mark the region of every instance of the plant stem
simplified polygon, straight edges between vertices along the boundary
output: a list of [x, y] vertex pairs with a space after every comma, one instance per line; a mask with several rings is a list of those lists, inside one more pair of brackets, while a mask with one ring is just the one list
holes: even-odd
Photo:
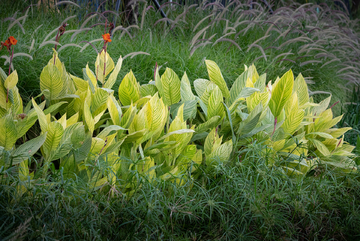
[[[9, 70], [9, 72], [8, 77], [10, 75], [11, 71], [11, 66], [13, 58], [14, 51], [14, 47], [12, 47], [12, 51], [10, 55]], [[6, 103], [8, 103], [9, 90], [7, 87], [7, 90]]]
[[12, 51], [10, 55], [9, 71], [9, 73], [8, 75], [10, 75], [11, 71], [11, 66], [13, 58], [14, 51], [14, 47], [12, 47]]
[[105, 81], [105, 77], [106, 63], [106, 47], [105, 45], [104, 54], [104, 64], [103, 79], [103, 86]]
[[276, 129], [277, 121], [277, 117], [275, 117], [274, 125], [274, 129], [272, 133], [271, 138], [273, 136]]
[[[55, 40], [58, 44], [59, 33], [60, 31], [59, 28], [56, 36]], [[54, 52], [54, 66], [55, 64], [56, 58], [56, 54]], [[57, 44], [55, 44], [55, 52], [57, 49]]]

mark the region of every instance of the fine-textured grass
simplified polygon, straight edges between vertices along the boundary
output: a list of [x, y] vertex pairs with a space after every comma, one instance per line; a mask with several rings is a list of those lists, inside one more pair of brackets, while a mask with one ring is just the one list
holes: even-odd
[[344, 114], [344, 116], [338, 125], [340, 126], [338, 127], [352, 127], [353, 129], [348, 132], [345, 136], [345, 140], [353, 145], [356, 145], [357, 143], [358, 136], [360, 136], [360, 92], [358, 88], [354, 88], [353, 91], [350, 101], [345, 103], [345, 107], [341, 110]]
[[[275, 14], [269, 15], [263, 5], [254, 4], [252, 9], [245, 3], [227, 3], [226, 8], [218, 4], [210, 5], [200, 1], [198, 5], [183, 6], [163, 4], [162, 8], [166, 13], [169, 20], [163, 19], [154, 7], [140, 2], [137, 23], [127, 27], [117, 16], [115, 26], [123, 25], [114, 34], [108, 48], [109, 52], [114, 59], [135, 52], [144, 52], [150, 55], [139, 54], [133, 57], [129, 56], [124, 62], [117, 85], [120, 83], [122, 77], [131, 69], [137, 74], [137, 79], [143, 84], [153, 78], [153, 67], [156, 62], [163, 67], [169, 66], [180, 75], [186, 71], [191, 81], [200, 78], [206, 78], [204, 59], [211, 59], [218, 63], [224, 74], [225, 79], [230, 85], [244, 69], [244, 64], [249, 65], [255, 63], [260, 73], [268, 73], [268, 80], [275, 80], [278, 74], [286, 71], [291, 68], [295, 75], [302, 73], [310, 84], [310, 88], [316, 100], [324, 98], [323, 93], [330, 93], [334, 95], [333, 101], [347, 102], [347, 90], [351, 90], [353, 82], [358, 84], [359, 72], [359, 49], [357, 27], [357, 20], [350, 20], [341, 10], [333, 10], [325, 4], [317, 5], [301, 5], [288, 1], [284, 7], [280, 1], [273, 9]], [[25, 53], [31, 56], [32, 60], [24, 56], [15, 57], [13, 63], [20, 75], [19, 88], [25, 100], [39, 93], [39, 77], [43, 67], [51, 56], [54, 44], [43, 44], [50, 40], [55, 40], [56, 30], [67, 17], [74, 16], [68, 23], [67, 32], [60, 38], [59, 55], [71, 74], [82, 76], [82, 68], [88, 63], [92, 69], [97, 52], [90, 45], [81, 51], [86, 42], [81, 42], [100, 39], [104, 31], [105, 18], [98, 15], [93, 16], [90, 11], [78, 10], [75, 5], [61, 10], [61, 15], [55, 11], [41, 12], [34, 6], [27, 8], [22, 4], [18, 4], [10, 11], [2, 12], [3, 20], [0, 24], [0, 38], [4, 41], [11, 34], [19, 40], [14, 53]], [[104, 15], [112, 22], [116, 14], [105, 9]], [[92, 43], [99, 51], [102, 46], [102, 41]], [[336, 105], [334, 110], [339, 113], [340, 105]], [[81, 29], [85, 30], [74, 35], [74, 31]], [[320, 14], [316, 13], [315, 8], [321, 8]], [[14, 24], [15, 20], [28, 15], [18, 22]], [[6, 50], [2, 50], [3, 56], [7, 56]], [[18, 8], [25, 11], [15, 13]], [[10, 23], [15, 25], [8, 31]], [[0, 66], [5, 62], [0, 59]]]
[[126, 196], [118, 190], [105, 195], [101, 195], [78, 181], [63, 180], [60, 171], [52, 177], [52, 182], [39, 185], [20, 196], [17, 190], [20, 184], [15, 182], [10, 185], [11, 181], [2, 179], [0, 189], [0, 219], [2, 223], [0, 237], [4, 240], [57, 240], [61, 239], [72, 240], [216, 240], [330, 240], [357, 240], [360, 236], [358, 228], [360, 221], [360, 184], [358, 174], [344, 176], [340, 177], [324, 166], [303, 179], [297, 180], [286, 177], [275, 169], [269, 169], [266, 165], [266, 159], [259, 156], [259, 149], [264, 147], [256, 143], [248, 150], [247, 163], [238, 163], [232, 166], [219, 166], [215, 173], [203, 177], [203, 181], [186, 184], [180, 188], [171, 183], [155, 180], [151, 183], [138, 176], [139, 190], [131, 196]]

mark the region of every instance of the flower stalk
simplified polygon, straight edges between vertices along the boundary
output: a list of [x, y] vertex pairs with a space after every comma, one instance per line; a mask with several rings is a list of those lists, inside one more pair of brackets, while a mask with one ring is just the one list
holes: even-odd
[[[63, 23], [59, 28], [55, 39], [56, 42], [59, 43], [59, 40], [60, 38], [64, 33], [66, 29], [65, 29], [68, 25], [67, 23]], [[54, 52], [54, 66], [55, 64], [56, 58], [56, 54]], [[57, 46], [58, 44], [55, 44], [55, 51], [57, 50]]]
[[107, 47], [107, 43], [112, 41], [111, 38], [111, 33], [114, 27], [114, 24], [112, 23], [110, 23], [109, 27], [110, 25], [109, 33], [106, 33], [107, 29], [107, 21], [106, 19], [105, 26], [104, 34], [102, 35], [104, 42], [102, 50], [101, 49], [100, 54], [103, 50], [104, 52], [104, 66], [103, 75], [103, 79], [105, 79], [106, 67], [106, 55]]
[[[10, 36], [5, 42], [1, 42], [1, 45], [0, 50], [4, 47], [6, 47], [9, 53], [10, 57], [9, 64], [9, 66], [8, 77], [11, 73], [11, 68], [14, 52], [14, 45], [18, 44], [17, 43], [17, 40], [12, 36]], [[6, 103], [8, 103], [9, 89], [7, 89]]]

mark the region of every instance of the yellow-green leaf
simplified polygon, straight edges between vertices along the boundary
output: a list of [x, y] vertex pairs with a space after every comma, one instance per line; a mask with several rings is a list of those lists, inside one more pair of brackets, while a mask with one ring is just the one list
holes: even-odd
[[92, 133], [94, 131], [95, 123], [95, 122], [90, 111], [90, 108], [86, 100], [84, 103], [84, 109], [83, 107], [84, 113], [84, 115], [85, 121], [90, 132]]
[[108, 99], [107, 104], [108, 109], [112, 120], [114, 125], [120, 125], [121, 121], [122, 111], [120, 106], [114, 97], [114, 96], [111, 95]]
[[225, 116], [225, 112], [224, 107], [222, 103], [223, 101], [223, 97], [222, 93], [218, 87], [216, 87], [211, 93], [209, 98], [208, 105], [208, 113], [207, 118], [209, 119], [213, 117], [214, 116], [218, 116], [223, 117]]
[[18, 81], [18, 75], [16, 70], [12, 72], [6, 79], [4, 83], [4, 87], [9, 90], [13, 89], [16, 85]]
[[48, 124], [47, 119], [44, 113], [36, 103], [34, 99], [32, 99], [32, 103], [37, 114], [41, 129], [44, 134], [47, 130], [47, 128]]
[[124, 78], [120, 84], [118, 94], [119, 92], [119, 98], [122, 104], [122, 105], [126, 106], [136, 102], [140, 97], [140, 88], [138, 83], [132, 71], [130, 71]]
[[41, 91], [47, 90], [50, 92], [46, 92], [45, 97], [51, 100], [59, 96], [63, 89], [63, 85], [62, 74], [53, 64], [49, 63], [43, 70], [41, 73], [40, 78], [40, 87]]
[[179, 78], [173, 70], [167, 67], [164, 73], [161, 77], [161, 81], [163, 94], [162, 96], [164, 104], [168, 106], [179, 102], [181, 98], [180, 90], [180, 86], [181, 84]]
[[295, 90], [299, 99], [299, 106], [302, 106], [309, 102], [309, 99], [308, 88], [305, 80], [301, 74], [299, 74], [297, 78], [295, 80], [294, 86], [294, 90]]
[[122, 61], [123, 61], [122, 57], [120, 56], [118, 60], [114, 70], [113, 71], [110, 75], [107, 81], [105, 82], [104, 87], [104, 88], [108, 88], [111, 89], [115, 83], [117, 78], [118, 74], [120, 71], [122, 65]]
[[[106, 76], [114, 69], [114, 63], [107, 51], [105, 54], [105, 51], [100, 51], [102, 52], [98, 54], [95, 64], [95, 72], [98, 80], [103, 84], [104, 84]], [[104, 70], [105, 68], [105, 72]]]
[[5, 150], [11, 150], [17, 140], [17, 132], [16, 128], [12, 115], [8, 114], [0, 119], [0, 129], [2, 132], [0, 135], [0, 146], [3, 146]]
[[195, 97], [193, 93], [192, 92], [190, 82], [186, 73], [187, 72], [185, 72], [181, 80], [181, 86], [180, 90], [181, 94], [181, 98], [182, 102], [190, 101], [191, 100], [195, 100]]
[[208, 74], [211, 81], [215, 83], [220, 89], [222, 93], [225, 98], [229, 98], [230, 97], [230, 93], [228, 89], [227, 85], [217, 64], [214, 61], [208, 60], [205, 61], [207, 68]]
[[280, 115], [286, 103], [289, 99], [290, 98], [293, 91], [294, 79], [293, 74], [291, 70], [290, 70], [286, 73], [285, 73], [277, 83], [273, 89], [271, 94], [271, 98], [269, 104], [270, 109], [274, 116], [277, 117]]

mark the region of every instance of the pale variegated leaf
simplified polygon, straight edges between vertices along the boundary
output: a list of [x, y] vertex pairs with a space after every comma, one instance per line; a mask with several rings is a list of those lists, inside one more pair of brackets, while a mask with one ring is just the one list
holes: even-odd
[[197, 94], [200, 99], [205, 91], [206, 91], [207, 87], [211, 82], [209, 80], [203, 79], [196, 79], [194, 82], [194, 87]]
[[114, 69], [114, 63], [112, 59], [108, 53], [103, 50], [99, 53], [95, 62], [95, 74], [98, 80], [103, 84], [105, 83], [105, 79], [108, 74]]
[[180, 86], [181, 84], [179, 78], [173, 70], [167, 67], [164, 73], [161, 77], [161, 81], [163, 93], [160, 93], [162, 98], [165, 105], [169, 106], [171, 105], [179, 102], [181, 98], [180, 90]]
[[296, 79], [295, 78], [294, 87], [294, 92], [295, 90], [299, 99], [299, 106], [302, 106], [309, 102], [309, 96], [307, 84], [305, 80], [301, 74], [300, 73]]
[[42, 147], [43, 151], [44, 151], [45, 159], [48, 159], [50, 156], [51, 152], [55, 151], [57, 148], [62, 138], [64, 132], [63, 128], [61, 124], [57, 122], [50, 122], [47, 129], [47, 134], [46, 139]]
[[41, 91], [47, 90], [50, 92], [46, 92], [45, 97], [51, 100], [59, 96], [63, 89], [64, 84], [62, 78], [62, 74], [58, 69], [58, 68], [51, 63], [50, 63], [46, 66], [45, 66], [41, 73], [40, 78], [40, 87]]
[[214, 116], [218, 116], [223, 117], [225, 116], [225, 112], [223, 104], [223, 97], [222, 93], [218, 87], [216, 87], [211, 93], [209, 98], [208, 107], [208, 113], [207, 118], [209, 119]]
[[179, 130], [173, 131], [169, 133], [168, 133], [160, 138], [160, 139], [157, 140], [160, 141], [172, 135], [177, 134], [191, 133], [195, 132], [194, 130], [190, 129], [181, 129]]
[[139, 98], [140, 100], [140, 87], [132, 71], [130, 71], [124, 78], [120, 84], [118, 94], [119, 92], [119, 98], [123, 106], [130, 105], [131, 103], [135, 103]]
[[122, 111], [120, 106], [116, 100], [114, 96], [110, 95], [110, 96], [107, 101], [107, 107], [109, 111], [109, 113], [113, 122], [113, 124], [118, 125], [122, 124], [121, 123], [121, 121]]
[[283, 109], [286, 103], [289, 99], [290, 98], [293, 91], [294, 78], [291, 70], [288, 71], [288, 72], [284, 74], [274, 87], [271, 93], [271, 98], [269, 104], [270, 109], [275, 117], [278, 117]]
[[9, 90], [13, 89], [16, 85], [18, 81], [18, 75], [16, 70], [12, 72], [6, 79], [4, 83], [4, 87]]
[[16, 128], [12, 115], [8, 114], [7, 115], [1, 118], [0, 121], [0, 129], [2, 132], [0, 135], [0, 146], [3, 146], [5, 150], [11, 150], [15, 144], [15, 143], [17, 140], [17, 132]]
[[150, 96], [154, 96], [156, 94], [157, 90], [156, 86], [152, 84], [144, 84], [146, 85], [141, 85], [140, 87], [140, 91], [141, 97]]
[[118, 75], [120, 71], [122, 65], [122, 61], [123, 61], [122, 57], [120, 56], [114, 69], [110, 75], [107, 81], [105, 82], [104, 87], [104, 88], [108, 88], [111, 89], [115, 83]]
[[84, 103], [83, 111], [84, 111], [83, 115], [84, 113], [85, 122], [88, 128], [91, 133], [94, 131], [95, 123], [94, 118], [92, 116], [89, 105], [88, 104], [86, 100]]
[[181, 80], [181, 87], [180, 92], [181, 90], [181, 98], [182, 102], [191, 101], [191, 100], [195, 100], [195, 97], [193, 93], [192, 92], [190, 82], [186, 73], [187, 72], [185, 72]]
[[220, 89], [222, 93], [225, 98], [229, 98], [230, 97], [230, 93], [228, 89], [227, 85], [217, 64], [213, 61], [209, 60], [205, 60], [206, 65], [207, 67], [208, 73], [210, 80], [216, 84]]

